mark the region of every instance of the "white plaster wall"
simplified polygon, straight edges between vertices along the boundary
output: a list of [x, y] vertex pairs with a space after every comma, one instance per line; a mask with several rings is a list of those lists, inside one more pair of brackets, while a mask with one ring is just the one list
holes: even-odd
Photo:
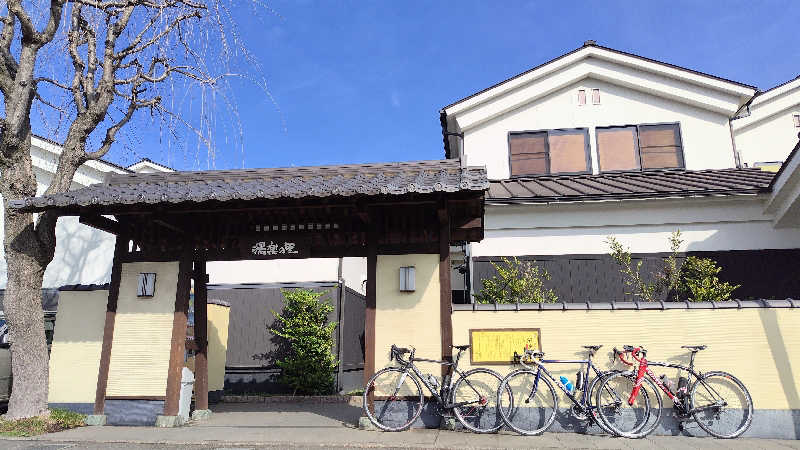
[[796, 79], [755, 97], [750, 106], [748, 116], [733, 120], [732, 124], [737, 147], [742, 157], [743, 162], [750, 164], [757, 162], [783, 161], [797, 144], [800, 128], [795, 127], [792, 118], [792, 114], [800, 114], [800, 79]]
[[[508, 139], [509, 131], [540, 130], [563, 128], [589, 128], [593, 171], [598, 174], [595, 127], [603, 126], [670, 122], [680, 122], [686, 168], [691, 170], [729, 168], [734, 166], [733, 150], [727, 115], [703, 109], [673, 100], [592, 78], [584, 79], [465, 131], [464, 149], [468, 165], [486, 165], [489, 179], [502, 179], [510, 177]], [[592, 88], [600, 88], [601, 105], [591, 105], [591, 92]], [[577, 92], [580, 88], [587, 91], [587, 105], [577, 106]]]
[[682, 251], [800, 248], [800, 229], [773, 229], [771, 216], [763, 214], [764, 197], [750, 197], [738, 199], [723, 198], [680, 200], [657, 200], [514, 206], [487, 205], [485, 240], [472, 244], [472, 256], [591, 254], [606, 254], [609, 250], [605, 240], [610, 235], [615, 236], [633, 252], [669, 252], [667, 237], [677, 229], [681, 229], [684, 241]]
[[[267, 283], [286, 282], [301, 282], [338, 281], [339, 258], [313, 258], [311, 259], [255, 260], [235, 261], [218, 261], [208, 262], [207, 269], [211, 284]], [[360, 293], [365, 294], [366, 266], [366, 258], [343, 258], [342, 265], [342, 276], [347, 286]]]
[[769, 117], [753, 123], [749, 126], [734, 130], [737, 149], [741, 155], [742, 161], [752, 167], [754, 163], [761, 162], [784, 161], [789, 154], [798, 143], [798, 135], [800, 129], [794, 126], [792, 114], [800, 114], [800, 95], [798, 95], [798, 104]]
[[[55, 288], [70, 284], [101, 284], [109, 281], [114, 243], [114, 236], [79, 223], [77, 217], [63, 217], [58, 220], [56, 229], [57, 245], [53, 261], [49, 264], [44, 277], [43, 288]], [[56, 145], [34, 138], [32, 149], [32, 155], [37, 182], [37, 194], [41, 195], [52, 180], [52, 174], [57, 164], [58, 155], [55, 151], [60, 151]], [[78, 188], [103, 181], [107, 171], [119, 171], [111, 166], [96, 162], [80, 167], [74, 179], [73, 188]], [[0, 244], [0, 289], [5, 288], [7, 283], [7, 267], [4, 250]], [[0, 225], [4, 219], [4, 211], [0, 207]], [[0, 226], [0, 237], [3, 230]]]

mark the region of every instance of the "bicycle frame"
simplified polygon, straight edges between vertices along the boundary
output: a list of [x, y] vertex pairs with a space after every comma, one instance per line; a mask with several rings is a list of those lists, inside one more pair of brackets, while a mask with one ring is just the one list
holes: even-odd
[[[454, 403], [450, 401], [452, 394], [450, 391], [452, 383], [452, 377], [455, 372], [463, 378], [465, 373], [458, 369], [458, 364], [463, 350], [459, 350], [454, 361], [435, 360], [423, 358], [415, 358], [412, 353], [408, 360], [403, 360], [398, 354], [397, 359], [405, 372], [398, 382], [398, 386], [402, 385], [409, 371], [425, 386], [437, 402], [445, 409], [451, 409], [470, 404], [476, 402], [464, 402]], [[449, 366], [448, 374], [443, 377], [439, 393], [429, 382], [426, 375], [417, 368], [413, 363], [418, 361], [438, 364], [444, 366]], [[466, 382], [473, 390], [475, 389], [467, 378]]]
[[[536, 366], [536, 373], [533, 387], [527, 401], [531, 399], [538, 388], [539, 381], [543, 373], [568, 397], [573, 404], [584, 410], [588, 410], [590, 401], [589, 397], [591, 394], [591, 386], [589, 383], [589, 376], [593, 371], [595, 375], [595, 381], [603, 373], [593, 362], [591, 356], [587, 359], [583, 360], [542, 360], [539, 362], [533, 361]], [[586, 367], [584, 373], [584, 388], [579, 399], [573, 394], [568, 391], [564, 385], [551, 374], [543, 364], [580, 364], [582, 369], [585, 364]], [[533, 367], [529, 366], [520, 360], [521, 364], [529, 369], [534, 370]]]
[[636, 377], [636, 382], [628, 400], [629, 405], [633, 405], [639, 392], [644, 376], [650, 378], [667, 396], [672, 401], [675, 408], [681, 416], [688, 416], [699, 411], [720, 406], [728, 406], [724, 400], [717, 400], [714, 404], [695, 408], [690, 408], [688, 396], [680, 397], [672, 393], [670, 389], [666, 387], [650, 368], [650, 366], [670, 368], [682, 370], [688, 374], [687, 379], [687, 389], [691, 384], [693, 378], [699, 380], [718, 399], [722, 397], [710, 386], [701, 380], [702, 374], [694, 370], [694, 360], [696, 353], [692, 352], [689, 366], [679, 364], [659, 362], [649, 362], [644, 355], [640, 358], [636, 356], [642, 351], [642, 347], [638, 347], [631, 352], [631, 355], [639, 364]]

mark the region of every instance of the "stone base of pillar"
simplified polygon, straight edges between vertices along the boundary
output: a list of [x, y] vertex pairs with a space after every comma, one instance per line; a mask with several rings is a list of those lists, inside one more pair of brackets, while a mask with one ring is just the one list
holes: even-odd
[[178, 427], [184, 425], [184, 418], [179, 415], [173, 416], [169, 416], [160, 415], [156, 417], [155, 427], [167, 428]]
[[85, 424], [89, 426], [105, 426], [107, 422], [107, 415], [87, 415], [85, 420]]
[[201, 421], [210, 419], [212, 415], [212, 411], [208, 409], [204, 409], [206, 410], [196, 410], [192, 412], [191, 419], [195, 421]]

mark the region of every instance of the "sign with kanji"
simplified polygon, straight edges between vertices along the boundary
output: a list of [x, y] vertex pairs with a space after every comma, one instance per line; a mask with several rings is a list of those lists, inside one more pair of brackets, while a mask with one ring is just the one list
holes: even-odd
[[241, 246], [242, 256], [249, 257], [253, 259], [271, 259], [294, 258], [307, 258], [310, 254], [310, 241], [307, 236], [277, 235], [271, 235], [266, 233], [262, 236], [256, 236], [246, 239], [241, 242]]

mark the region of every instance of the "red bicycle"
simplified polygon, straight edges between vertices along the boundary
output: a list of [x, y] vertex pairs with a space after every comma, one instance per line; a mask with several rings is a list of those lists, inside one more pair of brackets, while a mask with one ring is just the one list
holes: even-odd
[[[658, 400], [658, 408], [647, 408], [648, 413], [653, 413], [654, 417], [644, 417], [640, 409], [640, 391], [643, 381], [659, 387], [672, 402], [681, 430], [685, 421], [693, 418], [700, 427], [711, 435], [720, 438], [736, 438], [747, 430], [752, 422], [753, 408], [752, 398], [742, 382], [731, 374], [720, 371], [702, 373], [694, 370], [694, 360], [697, 353], [707, 348], [704, 344], [695, 346], [681, 346], [691, 352], [690, 365], [648, 361], [646, 357], [647, 351], [641, 347], [624, 346], [625, 349], [638, 364], [633, 384], [624, 374], [616, 374], [604, 379], [597, 392], [598, 398], [596, 404], [601, 404], [601, 396], [607, 383], [618, 391], [629, 392], [626, 403], [616, 407], [632, 409], [632, 414], [613, 414], [606, 410], [598, 410], [598, 416], [611, 429], [620, 436], [632, 438], [641, 438], [652, 432], [659, 424], [662, 412], [661, 396], [656, 396]], [[671, 384], [665, 376], [657, 377], [650, 367], [653, 366], [671, 368], [686, 372], [687, 377], [680, 377], [675, 391], [672, 390]], [[644, 421], [647, 425], [639, 429], [627, 427], [627, 422], [620, 424], [615, 423], [620, 417]], [[627, 364], [634, 365], [624, 360], [620, 355], [621, 360]], [[637, 426], [642, 426], [642, 422], [637, 422]]]

